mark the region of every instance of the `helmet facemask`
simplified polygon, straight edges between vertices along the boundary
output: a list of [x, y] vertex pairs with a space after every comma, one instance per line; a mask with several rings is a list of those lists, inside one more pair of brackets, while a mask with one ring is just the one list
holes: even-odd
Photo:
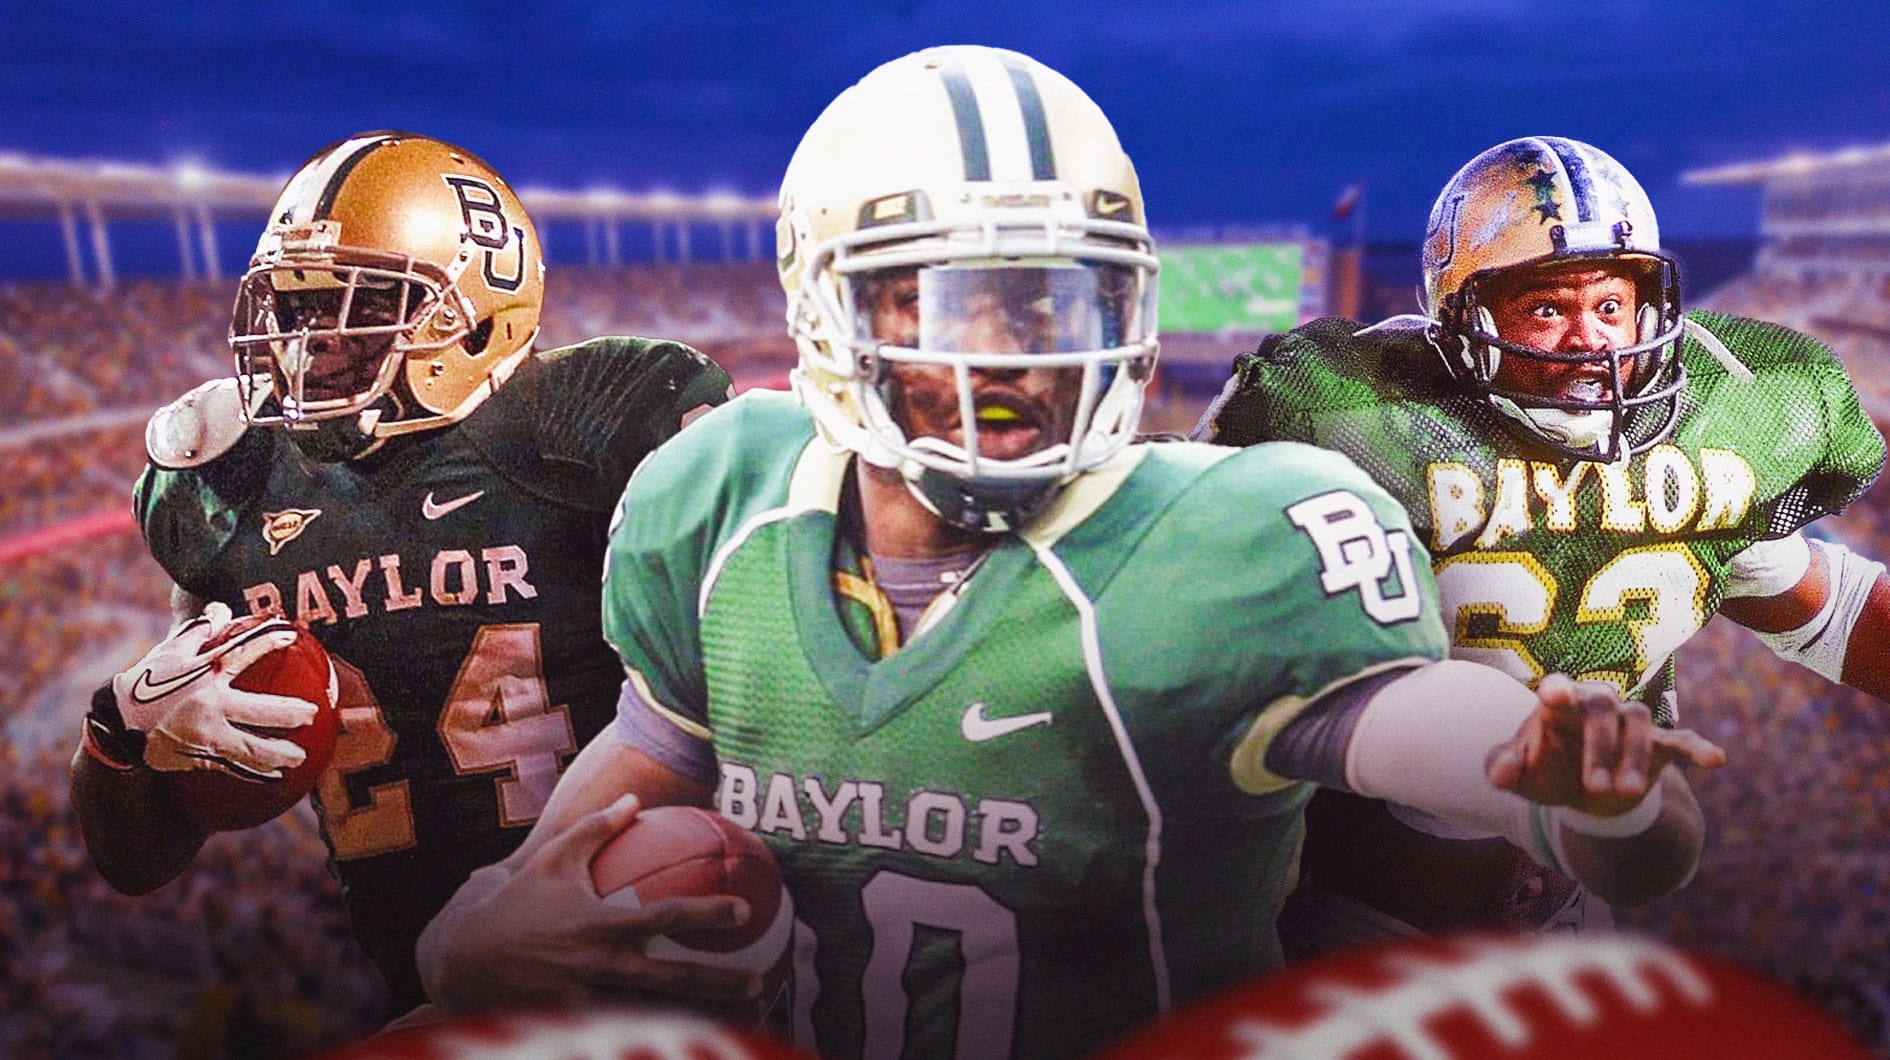
[[[1658, 220], [1646, 192], [1621, 163], [1591, 145], [1563, 137], [1531, 136], [1500, 143], [1471, 159], [1446, 183], [1432, 207], [1422, 250], [1424, 304], [1433, 344], [1463, 389], [1497, 413], [1524, 440], [1569, 458], [1615, 462], [1659, 445], [1676, 426], [1685, 374], [1679, 357], [1684, 330], [1678, 266], [1661, 249]], [[1507, 315], [1502, 297], [1545, 279], [1544, 293], [1555, 294], [1555, 279], [1533, 271], [1568, 270], [1568, 280], [1587, 270], [1632, 282], [1636, 311], [1628, 321], [1585, 319], [1579, 326], [1600, 328], [1601, 336], [1576, 339], [1590, 349], [1549, 351], [1498, 334], [1497, 323], [1545, 334]]]
[[[1606, 462], [1620, 461], [1651, 448], [1668, 438], [1678, 419], [1678, 397], [1687, 380], [1679, 355], [1684, 331], [1677, 264], [1663, 254], [1647, 252], [1623, 253], [1565, 254], [1543, 261], [1474, 273], [1444, 302], [1434, 340], [1450, 370], [1532, 442], [1568, 457]], [[1549, 351], [1500, 337], [1490, 304], [1495, 291], [1522, 271], [1547, 265], [1562, 266], [1591, 260], [1598, 269], [1630, 263], [1637, 300], [1634, 343], [1621, 349]], [[1592, 366], [1600, 370], [1591, 378], [1576, 381], [1568, 392], [1552, 395], [1501, 383], [1499, 376], [1506, 358], [1548, 366]]]
[[272, 398], [248, 417], [252, 425], [284, 428], [317, 459], [347, 459], [365, 455], [400, 430], [398, 423], [414, 404], [401, 383], [408, 358], [435, 353], [474, 338], [473, 310], [450, 276], [432, 264], [373, 249], [327, 246], [311, 252], [287, 241], [280, 256], [260, 254], [241, 282], [230, 337], [239, 381], [245, 388], [268, 383]]
[[897, 468], [922, 504], [953, 526], [987, 532], [1013, 530], [1043, 507], [1063, 483], [1111, 458], [1132, 440], [1157, 346], [1154, 334], [1155, 261], [1140, 227], [1026, 208], [976, 227], [920, 222], [862, 228], [815, 248], [789, 314], [804, 355], [796, 385], [829, 438], [878, 466]]

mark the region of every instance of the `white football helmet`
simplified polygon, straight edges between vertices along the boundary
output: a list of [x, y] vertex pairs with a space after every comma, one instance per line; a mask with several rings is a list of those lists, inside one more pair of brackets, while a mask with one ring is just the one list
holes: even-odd
[[538, 330], [543, 294], [543, 258], [531, 221], [512, 190], [490, 166], [466, 150], [424, 135], [387, 131], [357, 134], [320, 150], [291, 178], [277, 201], [240, 288], [229, 335], [245, 390], [266, 379], [273, 400], [250, 415], [251, 423], [288, 428], [297, 444], [317, 459], [347, 459], [370, 453], [388, 437], [445, 426], [468, 416], [527, 356]]
[[[1452, 374], [1538, 444], [1572, 457], [1613, 461], [1647, 450], [1667, 438], [1676, 423], [1685, 373], [1679, 357], [1683, 326], [1678, 265], [1660, 249], [1658, 225], [1649, 199], [1635, 178], [1613, 158], [1588, 144], [1560, 137], [1528, 137], [1499, 144], [1474, 157], [1447, 183], [1433, 206], [1422, 253], [1427, 315], [1433, 318], [1432, 337]], [[1510, 342], [1499, 337], [1484, 299], [1494, 278], [1507, 271], [1594, 258], [1631, 265], [1641, 303], [1636, 344], [1624, 350], [1555, 352]], [[1495, 375], [1505, 355], [1557, 363], [1599, 362], [1615, 381], [1607, 396], [1589, 400], [1550, 397], [1496, 386]]]
[[[1110, 459], [1132, 440], [1157, 351], [1155, 257], [1135, 172], [1106, 116], [1074, 83], [1025, 55], [988, 47], [956, 46], [923, 50], [883, 65], [833, 100], [803, 138], [781, 184], [777, 261], [800, 358], [794, 385], [826, 438], [874, 465], [898, 469], [919, 501], [953, 525], [994, 533], [1014, 528], [1043, 506], [1069, 479]], [[975, 400], [973, 372], [1065, 371], [1075, 406], [1043, 445], [1020, 457], [1000, 459], [979, 445], [981, 415], [990, 433], [1000, 418]], [[952, 372], [962, 444], [910, 433], [898, 416], [894, 367], [901, 364], [943, 366]], [[889, 283], [903, 283], [917, 324], [911, 335], [876, 334], [873, 306]], [[977, 320], [1001, 319], [1009, 335], [998, 345], [979, 341]]]

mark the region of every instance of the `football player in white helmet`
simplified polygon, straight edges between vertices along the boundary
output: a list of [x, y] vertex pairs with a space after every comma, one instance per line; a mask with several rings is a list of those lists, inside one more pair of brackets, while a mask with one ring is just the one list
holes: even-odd
[[[850, 94], [845, 114], [815, 123], [795, 155], [781, 186], [781, 274], [800, 360], [794, 384], [828, 440], [858, 453], [869, 467], [894, 471], [923, 506], [957, 528], [996, 533], [1017, 528], [1052, 499], [1061, 485], [1114, 457], [1132, 439], [1155, 356], [1155, 259], [1135, 174], [1099, 110], [1070, 104], [1077, 91], [1061, 78], [1017, 78], [1018, 101], [989, 106], [1007, 75], [971, 65], [933, 71], [941, 90], [922, 105], [949, 110], [954, 136], [938, 137], [933, 122], [916, 120], [921, 100], [894, 91]], [[874, 130], [875, 152], [862, 152], [862, 129]], [[1022, 379], [1031, 396], [994, 381]], [[938, 419], [940, 424], [902, 422], [902, 415]]]
[[[1490, 668], [1441, 661], [1443, 628], [1397, 506], [1344, 459], [1303, 445], [1243, 452], [1182, 443], [1130, 444], [1154, 351], [1152, 250], [1134, 171], [1104, 113], [1070, 80], [1024, 55], [970, 46], [928, 49], [885, 64], [838, 97], [809, 129], [782, 182], [779, 266], [801, 355], [794, 396], [751, 391], [654, 453], [629, 486], [606, 568], [605, 628], [631, 677], [616, 724], [579, 754], [525, 846], [469, 881], [422, 937], [422, 969], [435, 999], [450, 1008], [697, 990], [691, 975], [735, 956], [625, 951], [587, 875], [595, 848], [647, 803], [709, 804], [764, 836], [783, 870], [794, 920], [791, 995], [779, 1004], [797, 1040], [823, 1056], [1081, 1056], [1194, 996], [1277, 961], [1271, 923], [1293, 855], [1307, 781], [1398, 792], [1442, 815], [1489, 824], [1581, 866], [1599, 886], [1643, 901], [1680, 882], [1698, 848], [1697, 813], [1672, 760], [1716, 760], [1718, 751], [1691, 733], [1663, 733], [1608, 692], [1556, 679], [1538, 696]], [[1427, 722], [1438, 696], [1467, 699], [1463, 729]]]

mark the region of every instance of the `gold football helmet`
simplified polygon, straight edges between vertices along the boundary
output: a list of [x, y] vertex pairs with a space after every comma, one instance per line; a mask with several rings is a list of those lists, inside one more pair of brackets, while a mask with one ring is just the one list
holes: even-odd
[[[1676, 422], [1685, 373], [1679, 357], [1683, 326], [1678, 265], [1660, 249], [1658, 225], [1649, 199], [1633, 176], [1611, 157], [1587, 143], [1556, 137], [1528, 137], [1499, 144], [1471, 159], [1445, 186], [1432, 209], [1422, 254], [1426, 312], [1433, 320], [1432, 336], [1452, 374], [1536, 443], [1569, 456], [1612, 461], [1650, 448], [1668, 437]], [[1499, 337], [1485, 301], [1492, 281], [1506, 272], [1580, 260], [1602, 260], [1628, 265], [1640, 296], [1637, 344], [1621, 350], [1556, 352], [1509, 342]], [[1559, 363], [1597, 362], [1617, 381], [1606, 396], [1590, 400], [1555, 398], [1496, 386], [1495, 377], [1503, 356]]]
[[321, 150], [291, 178], [275, 206], [239, 290], [229, 335], [239, 378], [249, 388], [268, 380], [272, 397], [250, 416], [251, 423], [289, 428], [300, 447], [319, 459], [362, 457], [390, 437], [444, 426], [465, 418], [506, 379], [529, 352], [537, 331], [543, 296], [543, 259], [533, 225], [514, 193], [490, 166], [461, 148], [415, 133], [384, 131], [358, 134]]
[[[919, 501], [953, 525], [995, 533], [1014, 527], [1044, 505], [1061, 484], [1109, 459], [1131, 441], [1157, 351], [1155, 304], [1157, 263], [1134, 170], [1105, 114], [1074, 83], [1025, 55], [984, 46], [930, 48], [884, 64], [836, 98], [807, 131], [781, 185], [777, 262], [800, 359], [793, 383], [827, 439], [877, 466], [897, 468]], [[1070, 399], [1032, 452], [1000, 458], [997, 438], [1016, 412], [987, 405], [975, 395], [973, 373], [1014, 373], [1054, 370]], [[949, 369], [962, 444], [918, 434], [899, 418], [895, 367], [904, 364]], [[875, 312], [890, 284], [904, 284], [912, 329], [890, 334]]]

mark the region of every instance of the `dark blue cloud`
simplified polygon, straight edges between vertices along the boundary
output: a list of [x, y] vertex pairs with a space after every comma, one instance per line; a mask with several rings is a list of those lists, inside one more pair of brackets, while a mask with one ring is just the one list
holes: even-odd
[[1501, 139], [1533, 133], [1567, 134], [1600, 144], [1639, 174], [1675, 235], [1749, 232], [1757, 214], [1750, 194], [1680, 186], [1677, 175], [1698, 166], [1890, 139], [1890, 3], [1828, 3], [1427, 0], [1152, 3], [776, 3], [626, 4], [587, 2], [419, 4], [318, 0], [276, 5], [134, 1], [31, 8], [8, 16], [8, 61], [0, 67], [0, 149], [157, 162], [194, 158], [217, 166], [283, 174], [321, 144], [362, 128], [409, 127], [465, 143], [521, 184], [770, 192], [799, 135], [829, 98], [878, 63], [931, 43], [986, 42], [1024, 50], [1070, 74], [1109, 110], [1139, 167], [1157, 223], [1320, 222], [1342, 186], [1364, 182], [1368, 230], [1375, 238], [1413, 238], [1435, 190], [1468, 156]]

